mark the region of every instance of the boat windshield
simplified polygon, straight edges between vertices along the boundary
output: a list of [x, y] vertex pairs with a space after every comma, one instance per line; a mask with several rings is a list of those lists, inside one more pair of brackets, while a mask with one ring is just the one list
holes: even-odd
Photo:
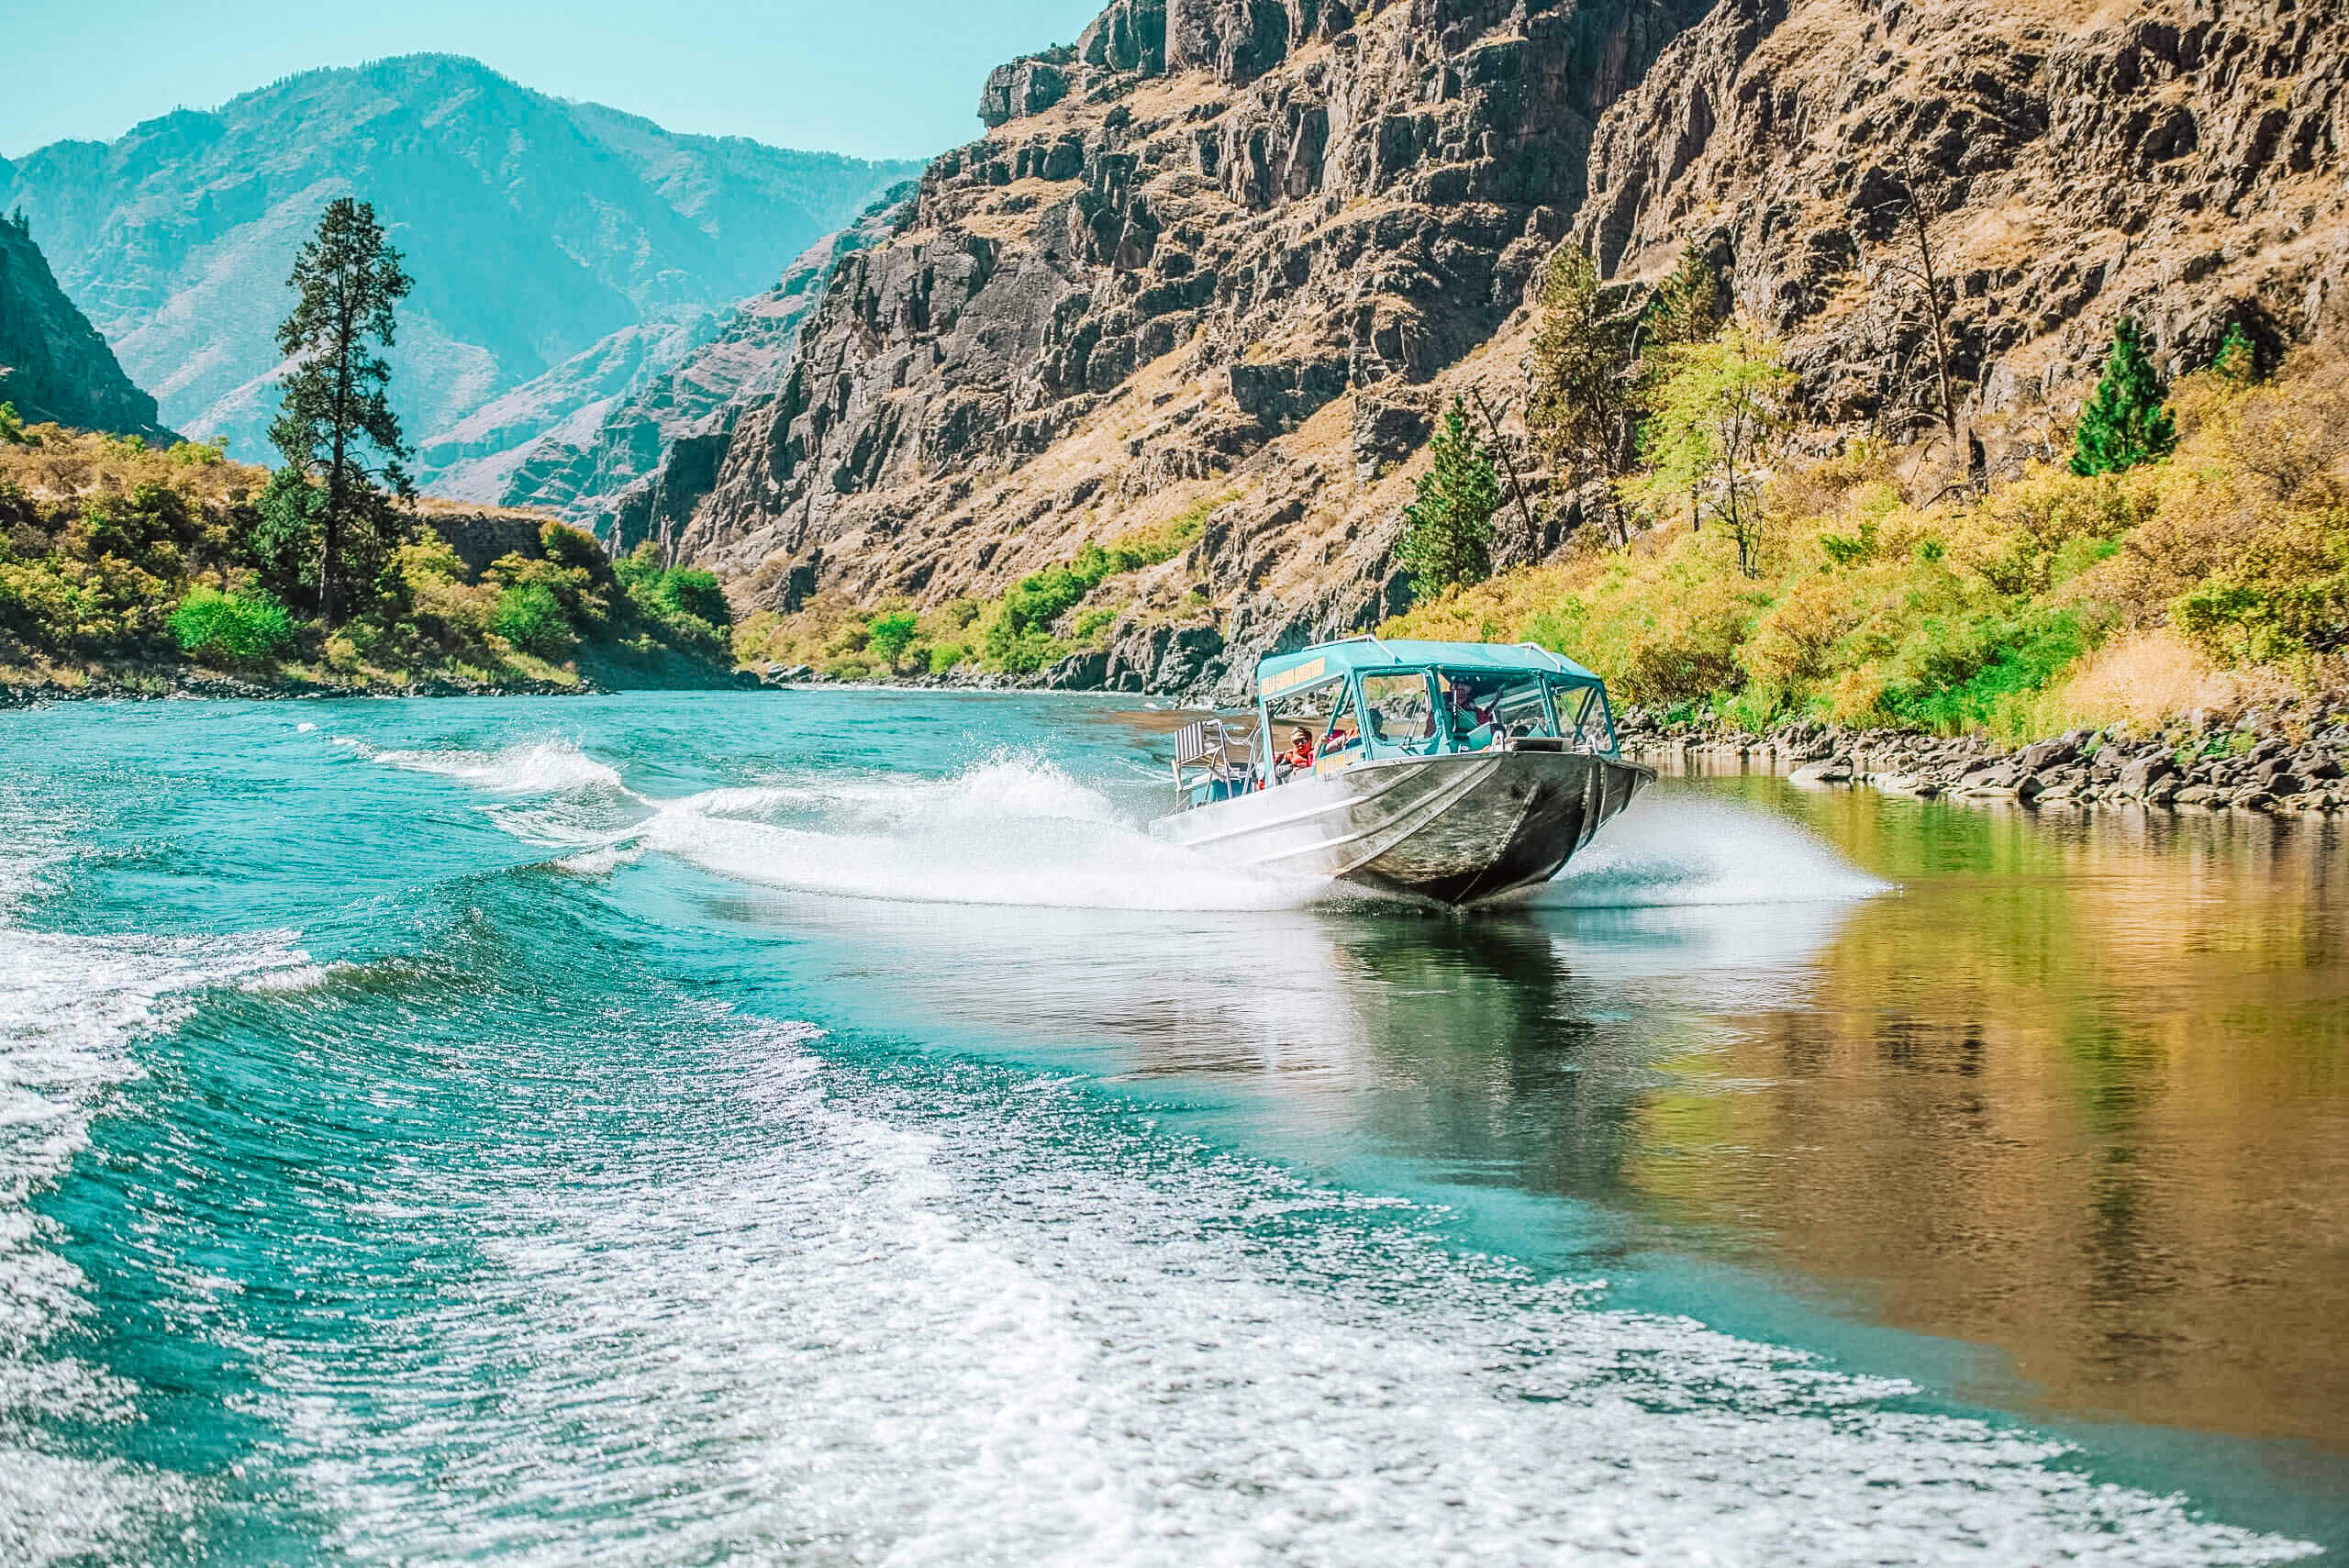
[[1466, 749], [1482, 749], [1498, 739], [1555, 738], [1558, 733], [1547, 684], [1539, 674], [1500, 674], [1485, 672], [1438, 672], [1436, 677], [1454, 738]]
[[1358, 757], [1362, 724], [1349, 683], [1341, 675], [1305, 689], [1280, 695], [1266, 706], [1269, 752], [1276, 783], [1291, 775], [1292, 736], [1297, 729], [1304, 729], [1311, 745], [1307, 754], [1309, 764], [1323, 764], [1341, 758], [1352, 745]]
[[1430, 749], [1437, 734], [1428, 673], [1422, 670], [1398, 673], [1365, 673], [1362, 678], [1365, 724], [1372, 740], [1382, 748], [1418, 751]]

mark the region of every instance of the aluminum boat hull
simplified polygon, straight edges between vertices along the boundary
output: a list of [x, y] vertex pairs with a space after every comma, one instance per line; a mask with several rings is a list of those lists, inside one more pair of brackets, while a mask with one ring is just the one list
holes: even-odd
[[1180, 811], [1152, 823], [1156, 837], [1241, 867], [1338, 879], [1459, 906], [1499, 898], [1547, 881], [1655, 776], [1652, 769], [1599, 754], [1527, 750], [1385, 759]]

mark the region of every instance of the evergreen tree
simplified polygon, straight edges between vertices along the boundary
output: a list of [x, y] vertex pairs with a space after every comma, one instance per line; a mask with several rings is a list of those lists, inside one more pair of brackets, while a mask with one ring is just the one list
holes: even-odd
[[2221, 378], [2239, 389], [2249, 385], [2257, 379], [2257, 359], [2255, 347], [2239, 320], [2229, 324], [2211, 368]]
[[1673, 272], [1660, 284], [1641, 315], [1640, 352], [1653, 372], [1651, 380], [1670, 373], [1670, 352], [1680, 346], [1709, 342], [1729, 321], [1720, 304], [1720, 278], [1703, 251], [1692, 244], [1685, 247]]
[[2165, 387], [2143, 350], [2138, 327], [2124, 316], [2116, 322], [2112, 345], [2094, 396], [2083, 408], [2076, 430], [2076, 446], [2071, 470], [2080, 476], [2119, 472], [2166, 455], [2176, 446], [2174, 418], [2163, 403]]
[[[389, 368], [373, 350], [395, 342], [395, 306], [412, 287], [397, 251], [387, 244], [371, 204], [339, 197], [326, 210], [315, 237], [301, 249], [288, 284], [300, 295], [294, 311], [277, 330], [278, 346], [296, 365], [283, 382], [282, 413], [270, 436], [295, 473], [322, 482], [323, 496], [315, 509], [318, 534], [317, 583], [320, 617], [330, 625], [337, 621], [343, 591], [371, 581], [397, 528], [383, 488], [410, 499], [414, 492], [399, 461], [408, 454], [388, 397]], [[362, 453], [371, 446], [376, 458], [371, 464]]]
[[1592, 260], [1571, 240], [1552, 253], [1540, 295], [1541, 317], [1532, 346], [1529, 427], [1559, 466], [1611, 482], [1630, 472], [1639, 395], [1630, 374], [1640, 317], [1626, 307], [1627, 288], [1603, 286]]
[[1501, 490], [1491, 457], [1469, 434], [1464, 403], [1456, 396], [1431, 444], [1431, 468], [1418, 482], [1416, 500], [1405, 509], [1407, 527], [1397, 549], [1397, 561], [1409, 575], [1416, 598], [1431, 598], [1452, 587], [1481, 582], [1489, 575], [1493, 518], [1502, 501]]

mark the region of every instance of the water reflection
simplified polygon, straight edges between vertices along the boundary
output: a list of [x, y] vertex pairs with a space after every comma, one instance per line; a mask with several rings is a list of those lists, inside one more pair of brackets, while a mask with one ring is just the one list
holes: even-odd
[[[1850, 795], [1802, 795], [1768, 778], [1666, 784], [1645, 806], [1650, 841], [1767, 836], [1795, 820], [1898, 890], [1859, 899], [1701, 906], [1669, 875], [1640, 907], [1626, 876], [1598, 907], [1542, 906], [1498, 917], [1443, 918], [1374, 907], [1187, 914], [981, 908], [733, 894], [719, 901], [732, 916], [815, 938], [859, 1021], [960, 1038], [1121, 1079], [1193, 1079], [1252, 1097], [1258, 1125], [1308, 1155], [1340, 1148], [1408, 1159], [1429, 1177], [1590, 1199], [1695, 1248], [1812, 1280], [1884, 1325], [1996, 1347], [2044, 1409], [2233, 1434], [2349, 1444], [2349, 981], [2338, 832], [2315, 824], [2116, 817], [2065, 820]], [[1805, 892], [1796, 871], [1763, 863], [1745, 880]]]
[[1868, 906], [1817, 959], [1804, 1004], [1744, 1019], [1712, 1058], [1685, 1069], [1702, 1114], [1657, 1102], [1642, 1107], [1642, 1153], [1625, 1162], [1629, 1185], [1691, 1218], [1737, 1214], [1757, 1252], [1810, 1274], [1864, 1284], [1877, 1316], [1895, 1326], [1998, 1344], [2056, 1408], [2244, 1435], [2349, 1443], [2349, 1235], [2339, 1203], [2349, 1188], [2349, 978], [2338, 831], [2319, 823], [2129, 816], [2051, 821], [1849, 795], [1799, 798], [1770, 781], [1742, 781], [1737, 793], [1799, 813], [1872, 868], [1905, 880], [1905, 895]]

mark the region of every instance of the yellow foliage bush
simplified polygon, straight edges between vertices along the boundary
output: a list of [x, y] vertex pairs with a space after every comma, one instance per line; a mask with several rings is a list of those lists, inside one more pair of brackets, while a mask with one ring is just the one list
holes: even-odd
[[1780, 474], [1768, 491], [1770, 544], [1760, 580], [1742, 580], [1730, 541], [1679, 522], [1615, 549], [1511, 573], [1413, 609], [1381, 628], [1389, 635], [1544, 643], [1598, 669], [1629, 702], [1675, 706], [1703, 702], [1757, 723], [1791, 707], [1844, 723], [1992, 728], [2017, 734], [2087, 722], [2153, 722], [2242, 700], [2283, 680], [2336, 680], [2349, 649], [2349, 361], [2301, 356], [2274, 383], [2244, 389], [2211, 373], [2184, 378], [2174, 390], [2182, 438], [2174, 457], [2121, 473], [2082, 478], [2059, 466], [2035, 465], [1981, 497], [1913, 505], [1901, 499], [1883, 454], [1865, 445]]

